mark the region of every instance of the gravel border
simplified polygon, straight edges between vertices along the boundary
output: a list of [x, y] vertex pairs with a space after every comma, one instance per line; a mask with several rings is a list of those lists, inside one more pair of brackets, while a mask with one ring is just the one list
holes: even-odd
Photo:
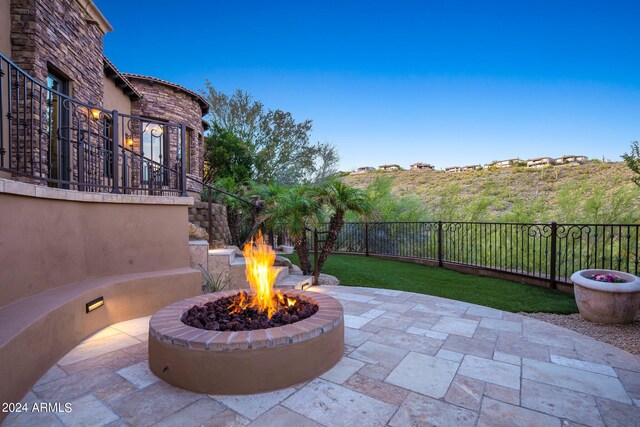
[[609, 325], [593, 323], [583, 319], [579, 313], [567, 315], [544, 313], [517, 313], [519, 314], [530, 317], [572, 330], [600, 341], [610, 344], [635, 355], [640, 356], [640, 314], [637, 315], [632, 323], [623, 325]]

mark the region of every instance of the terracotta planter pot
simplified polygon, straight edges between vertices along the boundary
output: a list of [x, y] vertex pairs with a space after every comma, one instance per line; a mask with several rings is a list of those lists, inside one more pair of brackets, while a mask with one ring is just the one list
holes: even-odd
[[[632, 322], [640, 306], [640, 279], [631, 274], [618, 271], [593, 269], [577, 271], [571, 277], [574, 287], [575, 299], [581, 316], [587, 320], [593, 322], [607, 324], [622, 324]], [[597, 274], [604, 274], [615, 275], [626, 281], [621, 283], [611, 283], [595, 281], [591, 277]]]

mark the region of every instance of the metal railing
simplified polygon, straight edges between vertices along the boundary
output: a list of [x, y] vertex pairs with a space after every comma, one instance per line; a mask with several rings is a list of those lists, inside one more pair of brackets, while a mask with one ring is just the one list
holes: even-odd
[[50, 77], [44, 85], [0, 53], [0, 171], [8, 172], [18, 179], [60, 188], [82, 191], [158, 195], [186, 195], [185, 158], [186, 126], [107, 110], [88, 102], [81, 102], [64, 93], [64, 84]]
[[[570, 277], [573, 272], [584, 269], [595, 268], [619, 270], [637, 275], [639, 271], [640, 224], [559, 224], [464, 222], [371, 222], [367, 223], [346, 223], [339, 235], [335, 252], [375, 255], [433, 261], [439, 265], [452, 264], [480, 268], [543, 280], [549, 283], [550, 287], [555, 288], [557, 283], [570, 283]], [[317, 228], [320, 233], [329, 228], [327, 224]]]

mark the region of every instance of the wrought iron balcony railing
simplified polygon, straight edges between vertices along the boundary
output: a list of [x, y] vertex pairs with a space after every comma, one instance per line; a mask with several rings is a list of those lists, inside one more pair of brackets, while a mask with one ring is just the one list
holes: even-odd
[[64, 93], [64, 85], [52, 77], [47, 79], [47, 84], [39, 82], [0, 53], [0, 171], [8, 172], [15, 179], [66, 189], [82, 191], [134, 194], [186, 196], [185, 151], [186, 129], [185, 124], [178, 124], [121, 113], [115, 110], [106, 110], [89, 102], [81, 102]]

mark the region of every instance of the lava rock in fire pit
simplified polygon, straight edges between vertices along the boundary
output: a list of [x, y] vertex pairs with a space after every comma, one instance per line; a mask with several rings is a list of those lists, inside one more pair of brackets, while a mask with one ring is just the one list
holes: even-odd
[[285, 306], [278, 303], [279, 308], [269, 320], [267, 313], [251, 307], [246, 307], [241, 310], [233, 309], [251, 298], [246, 292], [242, 291], [230, 297], [222, 298], [199, 306], [195, 305], [182, 315], [181, 321], [188, 326], [215, 331], [246, 331], [276, 327], [297, 322], [313, 315], [318, 311], [318, 305], [295, 296], [282, 295], [285, 301], [294, 301], [294, 304]]

